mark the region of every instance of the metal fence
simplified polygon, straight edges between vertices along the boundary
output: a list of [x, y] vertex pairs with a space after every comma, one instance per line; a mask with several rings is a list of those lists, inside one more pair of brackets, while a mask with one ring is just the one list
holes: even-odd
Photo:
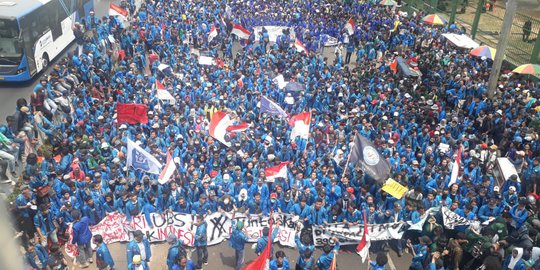
[[[540, 47], [540, 42], [537, 41], [540, 30], [540, 21], [518, 11], [513, 20], [506, 53], [506, 60], [512, 64], [517, 65], [534, 62], [538, 63], [540, 59], [539, 51]], [[456, 9], [455, 23], [466, 28], [468, 35], [472, 32], [473, 23], [477, 9], [479, 0], [454, 0], [458, 2], [450, 0], [405, 0], [408, 11], [419, 10], [429, 13], [436, 13], [441, 15], [447, 19], [450, 19], [454, 4]], [[484, 0], [479, 1], [483, 1], [480, 18], [475, 38], [478, 42], [495, 48], [499, 40], [505, 9], [499, 5], [494, 5], [493, 9], [486, 8]], [[530, 31], [524, 27], [525, 23], [530, 21]], [[533, 58], [533, 52], [536, 54]], [[536, 53], [534, 51], [536, 45]]]

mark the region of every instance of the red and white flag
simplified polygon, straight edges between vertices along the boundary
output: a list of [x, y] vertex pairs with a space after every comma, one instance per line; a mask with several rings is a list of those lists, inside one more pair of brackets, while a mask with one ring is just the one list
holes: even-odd
[[278, 166], [269, 167], [265, 169], [265, 173], [267, 181], [272, 182], [277, 178], [287, 178], [287, 174], [288, 170], [287, 165], [291, 162], [281, 162]]
[[271, 253], [272, 247], [272, 241], [273, 243], [272, 235], [273, 229], [272, 227], [273, 223], [271, 218], [269, 221], [269, 230], [268, 241], [266, 246], [262, 253], [254, 260], [242, 269], [245, 270], [266, 270], [270, 269], [270, 259], [272, 255]]
[[244, 86], [244, 84], [243, 80], [244, 76], [242, 74], [242, 77], [237, 80], [237, 87], [239, 88], [243, 88]]
[[165, 86], [160, 82], [156, 80], [156, 89], [159, 90], [166, 90]]
[[165, 167], [164, 167], [159, 176], [158, 180], [159, 184], [164, 184], [168, 182], [170, 180], [176, 169], [176, 165], [171, 156], [170, 152], [168, 150], [167, 153], [167, 159]]
[[112, 16], [120, 16], [123, 20], [127, 19], [128, 13], [129, 12], [125, 9], [121, 8], [121, 7], [114, 4], [115, 3], [110, 3], [109, 6], [109, 15]]
[[250, 32], [242, 26], [238, 24], [232, 23], [233, 27], [231, 33], [236, 35], [238, 38], [243, 39], [248, 39], [251, 34], [251, 32]]
[[241, 132], [247, 130], [249, 128], [249, 124], [245, 123], [240, 123], [240, 124], [228, 126], [226, 129], [227, 132]]
[[164, 40], [165, 40], [166, 27], [165, 22], [162, 22], [161, 29], [161, 39]]
[[461, 146], [460, 146], [457, 152], [457, 155], [454, 162], [453, 161], [452, 170], [450, 181], [448, 185], [449, 187], [454, 183], [456, 183], [458, 177], [461, 164], [461, 150], [462, 152]]
[[307, 53], [308, 51], [302, 42], [297, 38], [296, 39], [295, 44], [294, 44], [297, 51], [300, 52], [305, 52]]
[[358, 254], [361, 256], [362, 260], [363, 264], [364, 263], [369, 254], [370, 243], [369, 232], [369, 231], [366, 214], [365, 209], [363, 212], [364, 222], [364, 226], [363, 235], [361, 240], [356, 249]]
[[229, 147], [231, 146], [231, 143], [225, 140], [225, 138], [227, 134], [227, 128], [232, 125], [232, 121], [229, 115], [226, 113], [222, 111], [218, 111], [213, 114], [211, 119], [210, 124], [209, 132], [211, 136], [219, 141]]
[[309, 132], [311, 120], [311, 116], [309, 112], [304, 112], [290, 118], [288, 122], [290, 126], [294, 127], [293, 128], [291, 132], [291, 140], [295, 140], [296, 137], [299, 136], [304, 139], [308, 139], [309, 137]]
[[354, 20], [351, 17], [347, 22], [345, 26], [345, 28], [348, 32], [349, 35], [353, 35], [354, 34], [355, 26]]
[[334, 254], [334, 256], [331, 263], [329, 270], [337, 270], [337, 254]]
[[220, 20], [223, 25], [227, 26], [227, 24], [225, 20], [221, 14], [219, 14]]
[[218, 34], [217, 29], [214, 24], [213, 26], [212, 24], [212, 27], [208, 35], [208, 42], [211, 42], [217, 35]]

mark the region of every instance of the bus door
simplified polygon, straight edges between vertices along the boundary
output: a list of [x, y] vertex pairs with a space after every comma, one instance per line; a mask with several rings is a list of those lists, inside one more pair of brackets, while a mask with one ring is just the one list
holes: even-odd
[[61, 18], [64, 16], [61, 16], [60, 12], [64, 12], [63, 9], [58, 0], [56, 1], [52, 1], [46, 4], [49, 6], [47, 8], [49, 12], [50, 15], [49, 26], [51, 30], [53, 41], [56, 41], [62, 34], [62, 22]]

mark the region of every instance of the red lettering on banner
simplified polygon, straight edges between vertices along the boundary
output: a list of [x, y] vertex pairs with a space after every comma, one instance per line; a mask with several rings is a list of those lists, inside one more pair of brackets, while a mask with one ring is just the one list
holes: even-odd
[[146, 225], [145, 220], [143, 216], [134, 216], [132, 220], [134, 226], [134, 230], [142, 230], [146, 228]]

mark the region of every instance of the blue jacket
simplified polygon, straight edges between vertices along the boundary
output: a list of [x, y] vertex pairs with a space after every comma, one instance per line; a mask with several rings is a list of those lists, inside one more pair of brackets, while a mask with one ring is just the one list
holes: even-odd
[[174, 266], [178, 258], [178, 256], [180, 252], [180, 250], [184, 244], [182, 240], [177, 240], [177, 241], [174, 245], [170, 246], [168, 251], [167, 258], [167, 265], [169, 270], [174, 269]]
[[[48, 254], [45, 248], [39, 244], [38, 244], [34, 246], [35, 250], [34, 254], [32, 254], [26, 253], [24, 256], [26, 260], [30, 266], [36, 269], [43, 269], [46, 267], [48, 259]], [[36, 261], [36, 256], [35, 258], [36, 255], [42, 267], [38, 268]]]
[[92, 236], [92, 234], [89, 228], [90, 224], [90, 221], [88, 217], [82, 217], [80, 220], [73, 225], [73, 237], [72, 244], [83, 245], [89, 244], [91, 240]]
[[340, 246], [339, 241], [334, 247], [333, 251], [330, 252], [326, 254], [325, 253], [321, 254], [317, 262], [317, 265], [320, 270], [328, 270], [330, 267], [332, 263], [333, 259], [335, 255], [334, 252], [338, 251]]
[[[133, 240], [128, 243], [126, 250], [127, 254], [127, 259], [128, 263], [133, 261], [133, 256], [142, 254], [141, 253], [138, 244], [135, 240]], [[151, 253], [150, 245], [149, 241], [145, 237], [142, 242], [144, 246], [145, 250], [146, 258], [145, 262], [149, 262], [152, 254]]]
[[249, 238], [241, 231], [236, 228], [236, 224], [234, 221], [233, 226], [233, 230], [229, 240], [229, 245], [234, 249], [238, 251], [243, 251], [245, 246], [245, 243], [249, 241]]
[[195, 234], [195, 240], [194, 245], [197, 247], [206, 246], [207, 244], [207, 224], [206, 222], [202, 222], [197, 228]]
[[[266, 247], [266, 246], [268, 242], [268, 236], [262, 236], [264, 237], [259, 238], [256, 244], [256, 246], [255, 253], [258, 254], [262, 253]], [[279, 228], [275, 228], [272, 233], [272, 239], [275, 239], [275, 236], [276, 238], [279, 231]], [[273, 254], [273, 248], [272, 246], [271, 254]]]
[[[287, 258], [284, 258], [283, 262], [281, 266], [278, 266], [278, 264], [277, 259], [275, 259], [271, 260], [270, 265], [270, 270], [279, 270], [277, 269], [284, 270], [290, 270], [290, 266]], [[279, 267], [281, 268], [278, 268]]]
[[104, 263], [110, 267], [114, 267], [114, 261], [112, 257], [106, 244], [104, 243], [102, 243], [96, 250], [96, 261], [100, 260], [106, 262]]
[[40, 228], [41, 232], [45, 237], [51, 232], [55, 229], [54, 223], [53, 222], [54, 218], [53, 214], [49, 211], [48, 215], [43, 215], [41, 211], [39, 211], [34, 217], [34, 225], [36, 228]]
[[296, 246], [300, 254], [299, 258], [297, 259], [297, 263], [300, 267], [302, 269], [310, 269], [313, 265], [314, 261], [312, 258], [307, 260], [304, 258], [303, 254], [308, 250], [312, 251], [313, 253], [315, 249], [314, 245], [305, 245], [300, 241], [300, 237], [296, 234], [295, 239]]
[[173, 270], [196, 270], [195, 264], [194, 264], [192, 260], [188, 260], [186, 264], [186, 265], [185, 269], [183, 269], [177, 264], [174, 265], [172, 269]]
[[325, 224], [323, 223], [327, 221], [327, 212], [325, 208], [323, 207], [320, 208], [319, 211], [316, 211], [315, 207], [311, 207], [308, 219], [308, 224], [313, 225], [320, 225]]

